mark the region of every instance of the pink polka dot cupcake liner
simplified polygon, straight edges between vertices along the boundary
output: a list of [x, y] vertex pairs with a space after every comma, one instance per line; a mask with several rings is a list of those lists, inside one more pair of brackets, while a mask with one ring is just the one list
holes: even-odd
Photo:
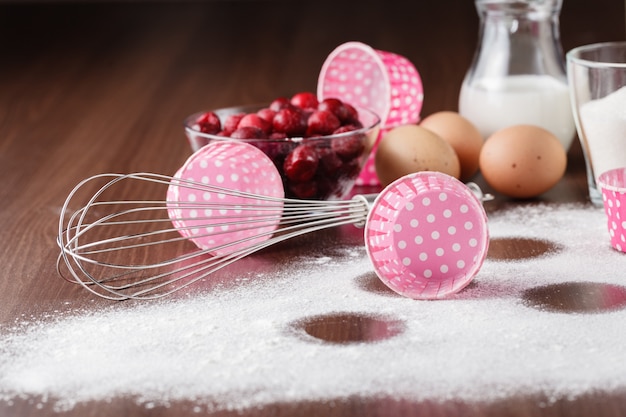
[[442, 173], [425, 171], [405, 176], [388, 185], [377, 197], [368, 216], [365, 228], [365, 239], [367, 252], [377, 275], [390, 289], [404, 296], [415, 299], [437, 299], [444, 298], [461, 290], [471, 282], [482, 266], [488, 250], [489, 240], [486, 214], [480, 200], [465, 184], [450, 176]]
[[[172, 223], [182, 236], [187, 238], [200, 248], [216, 255], [230, 253], [259, 243], [269, 239], [278, 226], [282, 214], [284, 190], [280, 175], [270, 158], [257, 148], [245, 142], [212, 142], [191, 155], [174, 176], [168, 188], [167, 195], [168, 214]], [[231, 191], [242, 191], [239, 196]], [[262, 199], [257, 196], [272, 197], [269, 199]]]
[[400, 125], [419, 122], [423, 99], [423, 85], [418, 71], [407, 58], [390, 52], [378, 50], [360, 42], [348, 42], [339, 46], [329, 54], [322, 67], [318, 78], [317, 94], [319, 99], [335, 97], [354, 105], [367, 108], [377, 113], [381, 119], [381, 130], [370, 155], [360, 175], [357, 179], [356, 185], [380, 185], [374, 166], [374, 158], [378, 142], [385, 132]]
[[598, 178], [598, 184], [601, 190], [603, 201], [604, 210], [607, 217], [607, 225], [610, 238], [611, 246], [615, 249], [621, 252], [626, 252], [626, 167], [624, 168], [618, 168], [607, 171], [601, 174]]

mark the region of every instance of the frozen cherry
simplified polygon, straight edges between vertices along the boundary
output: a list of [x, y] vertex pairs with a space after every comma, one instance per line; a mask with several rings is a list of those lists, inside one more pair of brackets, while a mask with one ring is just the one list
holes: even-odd
[[213, 112], [205, 112], [197, 118], [196, 123], [198, 124], [198, 128], [201, 132], [211, 134], [215, 134], [222, 130], [220, 118]]
[[270, 158], [274, 164], [279, 170], [282, 176], [284, 176], [283, 172], [284, 168], [284, 162], [286, 158], [297, 145], [293, 142], [289, 141], [258, 141], [264, 145], [264, 151]]
[[312, 146], [301, 144], [296, 147], [286, 158], [284, 162], [283, 167], [286, 177], [292, 181], [301, 182], [307, 181], [313, 178], [318, 167], [319, 161], [316, 151]]
[[302, 109], [317, 109], [319, 103], [316, 95], [310, 92], [301, 92], [292, 96], [290, 103], [294, 106], [298, 107]]
[[289, 189], [293, 194], [296, 198], [305, 199], [310, 199], [316, 196], [318, 192], [318, 184], [314, 181], [308, 181], [304, 182], [300, 182], [289, 184]]
[[238, 128], [230, 134], [230, 137], [237, 139], [264, 139], [268, 137], [260, 128], [253, 126], [243, 126]]
[[280, 132], [284, 133], [289, 137], [301, 136], [305, 134], [307, 129], [306, 119], [304, 117], [301, 111], [292, 107], [286, 107], [277, 112], [273, 120], [273, 128], [275, 132]]
[[277, 132], [275, 131], [271, 133], [270, 132], [269, 139], [278, 140], [286, 139], [287, 137], [285, 133], [283, 132]]
[[344, 122], [346, 124], [350, 123], [360, 125], [359, 117], [358, 112], [355, 107], [351, 105], [348, 103], [344, 102], [344, 106], [345, 106], [348, 112], [348, 116]]
[[284, 97], [280, 97], [275, 99], [270, 103], [269, 108], [275, 112], [277, 112], [282, 109], [290, 106], [290, 101], [288, 98]]
[[319, 164], [319, 170], [325, 177], [329, 177], [333, 178], [338, 176], [339, 170], [343, 162], [339, 156], [335, 152], [328, 148], [323, 148], [318, 150]]
[[224, 121], [223, 128], [224, 131], [233, 133], [237, 128], [240, 121], [245, 115], [246, 113], [241, 112], [239, 113], [231, 114], [226, 117]]
[[347, 124], [341, 126], [334, 131], [333, 134], [334, 135], [342, 133], [350, 132], [356, 130], [357, 130], [361, 127], [353, 124]]
[[[331, 149], [343, 160], [350, 160], [361, 155], [365, 148], [365, 139], [364, 135], [358, 134], [354, 134], [346, 136], [340, 136], [332, 139], [331, 144]], [[354, 126], [345, 125], [339, 128], [333, 133], [335, 134], [343, 133], [355, 130]]]
[[357, 177], [360, 174], [361, 166], [358, 159], [356, 158], [349, 161], [345, 161], [342, 165], [339, 170], [339, 177], [349, 179]]
[[251, 113], [242, 117], [237, 127], [238, 129], [244, 127], [250, 126], [258, 128], [263, 131], [266, 135], [270, 133], [272, 129], [271, 123], [258, 115], [259, 114]]
[[346, 121], [350, 120], [351, 115], [348, 109], [341, 100], [334, 98], [327, 98], [320, 102], [318, 106], [318, 110], [324, 110], [329, 111], [335, 115], [342, 123]]
[[288, 154], [297, 146], [293, 142], [287, 141], [259, 140], [252, 142], [252, 144], [261, 150], [269, 157], [277, 168], [282, 171], [285, 159]]
[[341, 124], [338, 118], [334, 114], [329, 111], [323, 110], [317, 110], [312, 113], [308, 119], [307, 124], [307, 136], [320, 135], [327, 135], [332, 134], [335, 130], [339, 128]]
[[270, 108], [264, 108], [259, 110], [256, 114], [263, 119], [269, 122], [271, 124], [276, 113], [276, 111], [275, 111]]

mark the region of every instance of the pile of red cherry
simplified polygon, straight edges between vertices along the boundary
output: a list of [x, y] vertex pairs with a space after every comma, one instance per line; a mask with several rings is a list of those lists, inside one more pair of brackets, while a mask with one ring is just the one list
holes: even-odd
[[[312, 92], [300, 92], [290, 98], [282, 97], [273, 100], [269, 106], [252, 113], [234, 113], [227, 116], [222, 120], [214, 111], [205, 112], [196, 119], [195, 129], [206, 134], [229, 137], [234, 139], [247, 140], [268, 155], [279, 170], [284, 184], [287, 197], [314, 199], [331, 199], [343, 196], [359, 174], [365, 157], [364, 152], [368, 138], [363, 132], [351, 134], [347, 133], [363, 127], [356, 109], [348, 103], [335, 98], [326, 98], [320, 102]], [[334, 135], [328, 138], [322, 138], [329, 135]]]

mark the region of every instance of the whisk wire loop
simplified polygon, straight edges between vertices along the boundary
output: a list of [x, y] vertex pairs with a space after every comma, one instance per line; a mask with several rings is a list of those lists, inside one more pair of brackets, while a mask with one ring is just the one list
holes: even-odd
[[[159, 298], [184, 288], [253, 253], [291, 238], [315, 231], [347, 224], [363, 224], [368, 212], [368, 201], [360, 197], [350, 200], [328, 201], [299, 200], [259, 194], [181, 178], [145, 172], [128, 174], [99, 174], [81, 181], [69, 194], [61, 210], [58, 234], [58, 244], [61, 250], [57, 263], [59, 274], [69, 281], [80, 284], [98, 296], [114, 300]], [[121, 194], [138, 191], [147, 195], [151, 186], [163, 188], [184, 187], [207, 197], [205, 201], [183, 201], [167, 198], [159, 200], [127, 199], [106, 199], [109, 193]], [[78, 198], [78, 194], [92, 188], [94, 183], [104, 181], [88, 199], [87, 203], [72, 211], [71, 207]], [[158, 195], [171, 195], [162, 191]]]

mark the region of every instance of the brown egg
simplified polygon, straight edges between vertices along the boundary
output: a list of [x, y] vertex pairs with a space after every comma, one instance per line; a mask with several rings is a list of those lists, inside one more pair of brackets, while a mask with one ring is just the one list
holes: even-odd
[[436, 171], [445, 173], [456, 178], [460, 177], [460, 165], [459, 160], [451, 145], [433, 132], [414, 124], [408, 124], [391, 129], [382, 137], [375, 155], [375, 169], [380, 182], [384, 186], [405, 175], [421, 171]]
[[567, 163], [567, 156], [565, 150], [557, 138], [550, 132], [540, 127], [527, 125], [517, 125], [498, 130], [485, 141], [480, 154], [479, 163], [481, 172], [487, 183], [496, 191], [508, 196], [516, 198], [528, 198], [537, 196], [547, 191], [555, 185], [564, 175]]
[[479, 160], [480, 152], [484, 142], [482, 135], [474, 124], [456, 112], [450, 111], [442, 111], [432, 114], [421, 121], [420, 126], [432, 131], [438, 135], [452, 146], [458, 156], [461, 168], [460, 178], [464, 181], [471, 179], [477, 172], [479, 168]]

